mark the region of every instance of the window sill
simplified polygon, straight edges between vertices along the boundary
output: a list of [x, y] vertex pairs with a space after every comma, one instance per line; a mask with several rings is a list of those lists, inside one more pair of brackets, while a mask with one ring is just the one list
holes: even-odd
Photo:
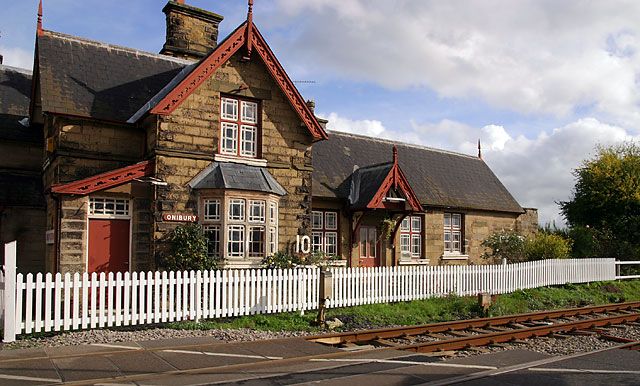
[[444, 254], [440, 257], [444, 260], [468, 260], [469, 256], [468, 255], [456, 254]]
[[347, 260], [333, 260], [328, 262], [327, 261], [327, 266], [330, 267], [346, 267], [347, 265]]
[[265, 159], [250, 158], [246, 158], [235, 156], [219, 154], [214, 154], [214, 160], [220, 162], [227, 162], [243, 164], [251, 166], [266, 167], [267, 165], [267, 160]]
[[399, 265], [403, 266], [406, 265], [429, 265], [429, 260], [427, 259], [404, 259], [406, 260], [401, 260], [399, 261]]
[[262, 259], [255, 259], [233, 258], [229, 258], [224, 260], [219, 263], [219, 267], [223, 269], [233, 269], [254, 268], [262, 268]]

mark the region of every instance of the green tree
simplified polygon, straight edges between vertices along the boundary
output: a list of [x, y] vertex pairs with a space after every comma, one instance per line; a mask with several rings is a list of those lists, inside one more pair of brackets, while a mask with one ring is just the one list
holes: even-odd
[[[599, 148], [595, 157], [583, 162], [582, 166], [574, 171], [576, 183], [572, 200], [559, 203], [562, 213], [575, 234], [580, 236], [581, 240], [574, 239], [574, 251], [577, 247], [584, 256], [613, 257], [624, 259], [635, 259], [639, 254], [640, 246], [640, 147], [636, 143], [626, 143], [621, 145]], [[582, 240], [592, 246], [588, 248], [578, 242]]]

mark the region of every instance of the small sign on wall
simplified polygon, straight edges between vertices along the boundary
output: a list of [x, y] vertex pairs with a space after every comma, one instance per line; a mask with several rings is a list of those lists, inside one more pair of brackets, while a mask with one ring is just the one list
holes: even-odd
[[45, 233], [45, 240], [47, 245], [51, 245], [54, 244], [55, 235], [55, 231], [53, 230], [47, 230]]
[[166, 213], [162, 215], [162, 217], [163, 221], [174, 222], [196, 222], [198, 221], [198, 217], [197, 215], [187, 214], [176, 214]]

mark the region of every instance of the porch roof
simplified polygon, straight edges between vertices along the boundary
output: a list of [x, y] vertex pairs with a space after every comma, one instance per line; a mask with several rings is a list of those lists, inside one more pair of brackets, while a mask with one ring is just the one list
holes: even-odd
[[189, 186], [194, 189], [231, 189], [263, 192], [276, 194], [282, 196], [286, 195], [287, 192], [264, 167], [246, 165], [237, 163], [225, 162], [213, 162], [193, 179], [189, 182]]

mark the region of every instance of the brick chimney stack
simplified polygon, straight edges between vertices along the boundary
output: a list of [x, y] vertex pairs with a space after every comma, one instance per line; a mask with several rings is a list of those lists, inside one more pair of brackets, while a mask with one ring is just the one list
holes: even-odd
[[168, 1], [163, 10], [166, 15], [166, 41], [160, 53], [171, 56], [189, 59], [200, 59], [217, 46], [218, 30], [218, 25], [224, 19], [221, 15], [191, 6], [184, 3], [184, 0]]

